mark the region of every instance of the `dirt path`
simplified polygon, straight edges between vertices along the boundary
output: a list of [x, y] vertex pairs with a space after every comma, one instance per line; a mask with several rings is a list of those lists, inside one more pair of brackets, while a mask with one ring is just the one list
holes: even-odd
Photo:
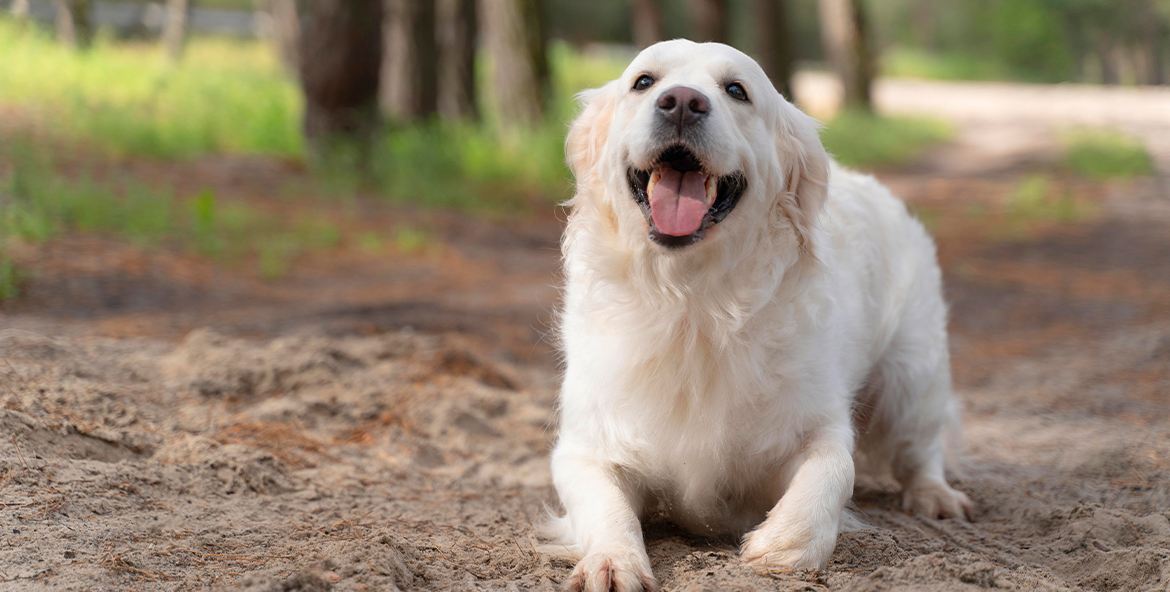
[[[1060, 147], [1059, 134], [1077, 128], [1107, 128], [1116, 129], [1143, 140], [1163, 178], [1170, 178], [1170, 87], [1109, 87], [1077, 84], [1045, 85], [1012, 83], [956, 82], [904, 79], [881, 79], [875, 87], [875, 102], [880, 113], [938, 116], [958, 124], [960, 129], [956, 144], [925, 163], [938, 174], [985, 175], [1053, 158]], [[836, 112], [841, 100], [841, 88], [835, 78], [825, 73], [805, 71], [799, 75], [796, 85], [798, 102], [813, 113], [823, 114]]]
[[[539, 533], [546, 506], [553, 503], [546, 456], [555, 428], [556, 358], [542, 336], [555, 300], [558, 222], [552, 214], [518, 223], [382, 207], [369, 212], [389, 221], [424, 215], [442, 249], [412, 256], [333, 252], [286, 279], [267, 284], [193, 260], [75, 237], [52, 244], [39, 256], [50, 263], [29, 288], [29, 298], [0, 309], [0, 590], [554, 590], [572, 568]], [[657, 520], [645, 530], [655, 572], [667, 590], [973, 591], [986, 589], [1164, 591], [1170, 586], [1170, 308], [1170, 194], [1158, 179], [1104, 185], [1055, 177], [1053, 192], [1078, 204], [1072, 221], [1055, 219], [1043, 211], [1022, 215], [1004, 206], [1032, 162], [1026, 154], [996, 170], [923, 164], [881, 177], [914, 206], [938, 238], [952, 313], [952, 343], [957, 391], [967, 406], [965, 474], [957, 483], [980, 507], [974, 524], [925, 521], [903, 513], [888, 482], [867, 480], [858, 487], [856, 505], [871, 528], [844, 534], [827, 571], [755, 572], [739, 563], [734, 541], [694, 539]], [[960, 145], [950, 158], [980, 158]]]

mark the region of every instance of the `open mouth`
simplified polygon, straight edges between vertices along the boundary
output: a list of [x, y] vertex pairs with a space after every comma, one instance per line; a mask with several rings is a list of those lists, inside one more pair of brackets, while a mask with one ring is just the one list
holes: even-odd
[[724, 219], [734, 208], [746, 188], [746, 176], [741, 172], [720, 176], [714, 175], [705, 170], [697, 156], [687, 146], [675, 145], [664, 150], [649, 169], [629, 169], [626, 175], [635, 200], [642, 208], [647, 217], [650, 227], [649, 238], [660, 245], [675, 248], [697, 243], [704, 237], [707, 229]]

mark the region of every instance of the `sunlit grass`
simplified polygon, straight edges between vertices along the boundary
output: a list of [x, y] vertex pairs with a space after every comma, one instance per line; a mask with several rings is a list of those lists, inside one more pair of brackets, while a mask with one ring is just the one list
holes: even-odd
[[968, 56], [950, 55], [905, 48], [893, 47], [883, 53], [881, 63], [881, 72], [883, 76], [925, 79], [976, 81], [990, 80], [1019, 80], [1020, 76], [1012, 72], [1001, 62]]
[[1067, 145], [1065, 160], [1068, 167], [1080, 174], [1097, 179], [1120, 178], [1151, 175], [1154, 171], [1152, 159], [1141, 141], [1117, 132], [1102, 130], [1082, 130], [1069, 134], [1066, 139]]
[[194, 37], [182, 63], [169, 64], [157, 43], [115, 43], [100, 38], [91, 51], [75, 52], [56, 44], [48, 33], [35, 27], [19, 30], [10, 19], [0, 17], [0, 105], [25, 111], [61, 139], [79, 141], [117, 154], [169, 158], [211, 153], [234, 153], [296, 155], [303, 149], [299, 124], [301, 99], [294, 84], [286, 77], [268, 46], [256, 42]]
[[[115, 43], [101, 39], [91, 51], [78, 53], [59, 46], [46, 31], [18, 29], [11, 20], [0, 16], [0, 109], [19, 109], [50, 130], [55, 141], [78, 143], [120, 156], [170, 159], [215, 154], [254, 154], [301, 158], [304, 148], [301, 132], [302, 101], [296, 84], [285, 75], [273, 51], [263, 42], [194, 37], [182, 62], [169, 64], [156, 42]], [[504, 134], [494, 127], [490, 109], [485, 109], [485, 123], [447, 122], [388, 128], [376, 146], [368, 170], [360, 171], [355, 159], [337, 158], [319, 172], [327, 194], [344, 194], [373, 189], [394, 201], [465, 209], [513, 212], [536, 200], [554, 202], [566, 199], [570, 182], [561, 151], [567, 124], [577, 110], [573, 96], [583, 88], [600, 86], [622, 72], [624, 56], [581, 55], [562, 43], [549, 48], [554, 84], [546, 121], [532, 128]]]
[[133, 179], [109, 179], [98, 182], [83, 174], [79, 179], [69, 180], [55, 173], [50, 155], [29, 145], [10, 142], [0, 150], [0, 300], [14, 296], [20, 275], [6, 251], [19, 243], [40, 244], [65, 234], [94, 233], [112, 237], [147, 249], [171, 248], [204, 255], [233, 267], [253, 262], [258, 276], [271, 279], [286, 274], [301, 255], [338, 247], [344, 240], [343, 231], [330, 216], [308, 210], [291, 217], [272, 214], [246, 202], [222, 202], [213, 190], [207, 188], [193, 196], [178, 196], [168, 189], [148, 185]]
[[0, 246], [0, 302], [14, 298], [20, 294], [20, 285], [22, 279], [14, 261], [10, 257], [4, 248]]
[[904, 164], [914, 159], [930, 147], [953, 137], [953, 129], [944, 122], [934, 120], [903, 117], [886, 117], [847, 111], [828, 122], [822, 132], [821, 139], [827, 151], [843, 164], [856, 167], [872, 167]]
[[[1073, 225], [1090, 219], [1097, 213], [1093, 202], [1076, 198], [1068, 186], [1048, 175], [1037, 174], [1025, 177], [1008, 193], [1004, 196], [998, 213], [994, 219], [998, 221], [990, 227], [990, 238], [997, 240], [1016, 240], [1034, 236], [1038, 228]], [[975, 216], [967, 216], [972, 219], [983, 219], [989, 214], [984, 209]]]
[[1024, 179], [1008, 197], [1005, 204], [1005, 212], [1010, 220], [1019, 221], [1029, 221], [1044, 220], [1065, 223], [1077, 222], [1088, 214], [1072, 197], [1067, 191], [1059, 191], [1046, 175], [1033, 175]]

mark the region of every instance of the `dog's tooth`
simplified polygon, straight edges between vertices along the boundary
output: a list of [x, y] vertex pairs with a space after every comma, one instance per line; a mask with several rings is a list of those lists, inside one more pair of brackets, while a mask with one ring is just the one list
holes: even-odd
[[705, 183], [705, 187], [707, 202], [709, 204], [713, 203], [717, 195], [717, 184], [714, 175], [709, 175]]
[[649, 181], [646, 188], [647, 197], [653, 195], [653, 190], [655, 186], [660, 179], [661, 175], [656, 168], [651, 174]]

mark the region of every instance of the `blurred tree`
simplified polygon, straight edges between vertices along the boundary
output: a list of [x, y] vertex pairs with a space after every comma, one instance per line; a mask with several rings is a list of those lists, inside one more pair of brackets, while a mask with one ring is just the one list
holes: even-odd
[[586, 2], [579, 0], [542, 0], [545, 25], [549, 36], [562, 40], [580, 47], [590, 43], [631, 43], [634, 25], [631, 19], [631, 0], [590, 0]]
[[435, 0], [386, 0], [387, 15], [384, 24], [384, 60], [382, 66], [380, 100], [382, 111], [392, 119], [399, 121], [408, 121], [428, 118], [437, 111], [438, 77], [438, 51], [436, 39], [436, 11]]
[[937, 17], [937, 2], [933, 0], [913, 0], [910, 7], [910, 24], [917, 43], [928, 49], [936, 49], [937, 41], [936, 37]]
[[382, 0], [314, 0], [307, 3], [301, 40], [301, 79], [305, 97], [305, 115], [304, 128], [311, 159], [320, 160], [338, 143], [356, 144], [361, 152], [360, 156], [364, 162], [378, 126], [378, 95], [383, 46], [382, 25], [383, 8]]
[[818, 0], [822, 37], [826, 53], [833, 68], [840, 77], [844, 88], [844, 108], [872, 112], [872, 84], [876, 69], [870, 31], [863, 0]]
[[439, 58], [438, 77], [438, 108], [441, 115], [449, 119], [477, 119], [475, 62], [477, 33], [477, 20], [475, 0], [438, 0], [437, 7]]
[[695, 34], [694, 41], [713, 41], [728, 44], [729, 38], [730, 21], [728, 11], [728, 0], [690, 0], [691, 15]]
[[549, 68], [545, 47], [547, 42], [541, 0], [481, 0], [482, 30], [487, 52], [493, 65], [492, 97], [502, 128], [536, 125], [543, 117], [550, 92]]
[[787, 98], [792, 99], [792, 85], [791, 81], [795, 68], [795, 46], [788, 0], [754, 0], [755, 13], [753, 17], [755, 28], [755, 52], [757, 61], [773, 83], [777, 90]]
[[29, 16], [29, 0], [14, 0], [11, 7], [11, 14], [20, 26], [24, 26]]
[[632, 7], [632, 34], [635, 45], [641, 50], [662, 40], [662, 16], [660, 0], [630, 0]]
[[190, 4], [188, 0], [167, 0], [166, 7], [166, 15], [162, 37], [167, 54], [170, 60], [176, 62], [181, 59], [186, 42], [188, 21]]
[[92, 43], [93, 35], [92, 14], [93, 0], [54, 0], [56, 11], [56, 27], [58, 40], [66, 46], [79, 49], [87, 49]]
[[299, 50], [300, 42], [300, 23], [296, 0], [256, 0], [256, 9], [266, 15], [267, 26], [263, 32], [264, 36], [270, 39], [275, 45], [282, 63], [288, 72], [294, 76], [299, 76], [300, 64]]

